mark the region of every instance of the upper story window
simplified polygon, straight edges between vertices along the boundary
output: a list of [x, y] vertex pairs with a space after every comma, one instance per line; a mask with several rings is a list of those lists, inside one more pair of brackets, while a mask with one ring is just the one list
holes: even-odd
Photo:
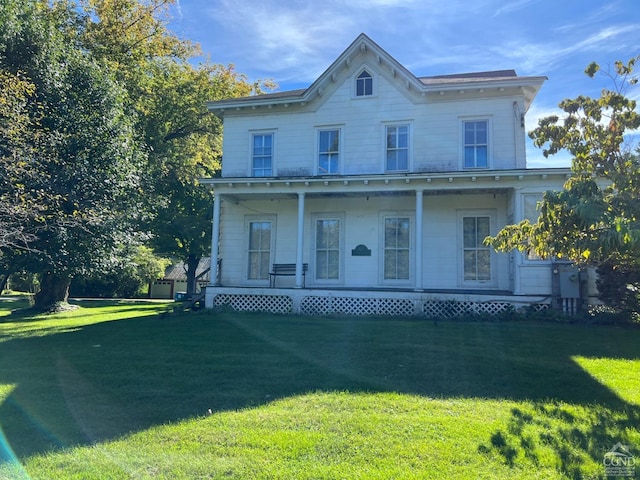
[[404, 171], [408, 170], [409, 156], [409, 125], [400, 125], [398, 126], [386, 126], [386, 163], [385, 167], [387, 171]]
[[322, 175], [327, 174], [335, 174], [339, 173], [340, 142], [340, 130], [336, 129], [319, 131], [318, 152], [318, 174]]
[[356, 77], [356, 97], [373, 96], [373, 77], [368, 71], [364, 70]]
[[489, 152], [488, 136], [489, 122], [486, 120], [463, 121], [463, 134], [464, 168], [487, 168]]
[[255, 177], [263, 177], [272, 176], [273, 168], [273, 141], [274, 137], [273, 133], [261, 133], [259, 134], [253, 134], [252, 151], [252, 175]]

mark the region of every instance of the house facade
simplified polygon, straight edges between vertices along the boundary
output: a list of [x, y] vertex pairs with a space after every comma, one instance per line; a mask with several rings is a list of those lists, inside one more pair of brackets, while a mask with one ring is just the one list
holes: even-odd
[[267, 310], [279, 312], [408, 315], [438, 315], [471, 311], [497, 313], [507, 308], [534, 305], [547, 308], [555, 290], [551, 263], [515, 252], [499, 254], [483, 244], [483, 238], [525, 218], [537, 218], [536, 205], [545, 190], [560, 190], [570, 173], [569, 169], [527, 169], [525, 150], [525, 115], [546, 77], [521, 77], [511, 70], [428, 77], [416, 77], [368, 37], [362, 33], [313, 84], [306, 89], [212, 102], [207, 107], [224, 121], [222, 176], [201, 180], [215, 189], [212, 258], [219, 258], [211, 284], [206, 287], [206, 307], [225, 305], [241, 310]]

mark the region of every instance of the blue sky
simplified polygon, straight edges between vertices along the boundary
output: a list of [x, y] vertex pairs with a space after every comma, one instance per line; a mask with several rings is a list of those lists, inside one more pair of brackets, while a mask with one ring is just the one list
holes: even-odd
[[[422, 76], [491, 70], [515, 69], [519, 75], [548, 77], [527, 115], [527, 130], [535, 128], [538, 118], [558, 112], [556, 107], [561, 100], [582, 94], [597, 97], [602, 88], [611, 88], [613, 83], [602, 74], [591, 80], [582, 72], [589, 63], [596, 60], [605, 71], [612, 71], [615, 60], [627, 60], [640, 54], [640, 0], [464, 0], [320, 0], [316, 1], [284, 0], [178, 0], [172, 11], [171, 29], [182, 37], [198, 43], [213, 63], [234, 64], [238, 72], [246, 74], [249, 80], [270, 79], [277, 83], [280, 91], [307, 87], [341, 54], [360, 33], [364, 33], [417, 76]], [[565, 154], [546, 159], [528, 140], [527, 155], [529, 167], [570, 166], [570, 158]], [[640, 100], [640, 88], [633, 88], [627, 95]]]

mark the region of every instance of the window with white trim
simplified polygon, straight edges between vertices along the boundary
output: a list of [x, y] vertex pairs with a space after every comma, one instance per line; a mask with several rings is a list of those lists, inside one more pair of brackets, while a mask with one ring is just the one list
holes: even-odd
[[487, 216], [469, 217], [463, 217], [463, 250], [464, 266], [463, 268], [465, 281], [488, 281], [491, 277], [490, 247], [484, 245], [483, 241], [490, 233], [490, 218]]
[[332, 216], [324, 218], [315, 218], [315, 279], [322, 281], [335, 281], [340, 280], [340, 260], [342, 256], [341, 250], [342, 240], [342, 218]]
[[373, 78], [371, 74], [367, 70], [363, 70], [356, 78], [356, 97], [373, 96]]
[[489, 124], [488, 120], [468, 120], [462, 122], [463, 134], [463, 156], [464, 160], [463, 164], [465, 168], [487, 168], [489, 165]]
[[396, 126], [386, 126], [385, 145], [386, 152], [385, 163], [385, 168], [387, 172], [403, 171], [407, 171], [409, 167], [409, 125], [398, 125]]
[[247, 220], [248, 234], [248, 257], [247, 280], [268, 280], [271, 261], [273, 221], [264, 219]]
[[318, 175], [335, 174], [339, 173], [340, 149], [340, 129], [329, 129], [327, 130], [320, 130], [318, 140]]
[[274, 137], [274, 133], [255, 133], [252, 137], [252, 177], [267, 177], [273, 175], [273, 157]]
[[398, 216], [389, 216], [384, 217], [383, 260], [383, 281], [396, 280], [410, 280], [411, 235], [411, 221], [410, 217]]

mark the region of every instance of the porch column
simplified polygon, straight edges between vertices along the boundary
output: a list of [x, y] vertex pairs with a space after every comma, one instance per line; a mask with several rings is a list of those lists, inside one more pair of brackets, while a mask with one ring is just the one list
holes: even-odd
[[[522, 294], [521, 285], [521, 267], [523, 263], [523, 254], [517, 250], [512, 250], [513, 260], [513, 293], [517, 295]], [[523, 220], [524, 213], [523, 198], [521, 191], [519, 188], [514, 190], [514, 223], [516, 224]]]
[[297, 235], [297, 248], [296, 265], [295, 284], [294, 288], [302, 288], [303, 284], [303, 246], [304, 224], [305, 194], [301, 192], [302, 193], [298, 193], [298, 212]]
[[218, 274], [219, 276], [218, 267], [219, 244], [220, 222], [220, 216], [222, 199], [222, 195], [216, 194], [214, 199], [213, 212], [211, 254], [210, 279], [209, 285], [216, 286], [218, 285]]
[[423, 291], [423, 241], [422, 237], [423, 221], [423, 190], [421, 189], [416, 190], [415, 223], [416, 225], [415, 244], [415, 291]]

